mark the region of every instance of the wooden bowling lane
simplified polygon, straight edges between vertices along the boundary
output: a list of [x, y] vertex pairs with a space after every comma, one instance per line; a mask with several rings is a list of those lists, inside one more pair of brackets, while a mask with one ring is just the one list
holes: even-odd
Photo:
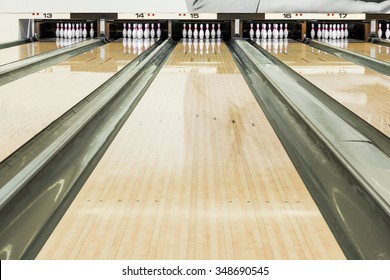
[[113, 42], [84, 53], [58, 64], [52, 66], [0, 87], [0, 132], [0, 161], [4, 160], [9, 155], [89, 94], [132, 60], [146, 47], [137, 43], [136, 52], [129, 52], [128, 47], [124, 48], [122, 42]]
[[32, 43], [24, 44], [16, 46], [3, 49], [0, 50], [0, 65], [2, 65], [30, 57], [46, 52], [59, 48], [59, 45], [55, 42], [34, 42]]
[[331, 44], [344, 49], [360, 54], [379, 60], [384, 61], [390, 63], [390, 47], [388, 47], [377, 44], [366, 42], [359, 42], [347, 43], [347, 41], [343, 42], [335, 42], [331, 43]]
[[383, 75], [372, 70], [305, 45], [300, 43], [293, 43], [289, 42], [287, 51], [279, 52], [275, 52], [271, 47], [271, 52], [282, 61], [344, 106], [356, 114], [386, 135], [390, 138], [390, 77]]
[[39, 254], [36, 259], [341, 259], [345, 258], [337, 243], [278, 139], [237, 68], [227, 47], [222, 43], [200, 45], [191, 41], [178, 45], [83, 187]]

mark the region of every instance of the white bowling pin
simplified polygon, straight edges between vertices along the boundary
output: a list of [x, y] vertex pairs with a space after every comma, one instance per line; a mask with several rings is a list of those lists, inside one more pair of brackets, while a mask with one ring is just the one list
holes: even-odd
[[149, 24], [145, 24], [144, 38], [147, 39], [149, 39], [150, 35]]
[[154, 33], [156, 33], [154, 29], [154, 24], [152, 23], [151, 25], [150, 36], [153, 40], [154, 39], [156, 34]]
[[285, 23], [284, 36], [285, 39], [288, 38], [288, 25], [289, 24]]
[[339, 39], [340, 39], [341, 35], [340, 26], [340, 24], [337, 24], [337, 29], [336, 38]]
[[187, 36], [186, 24], [185, 23], [183, 24], [182, 37], [184, 38], [188, 37]]
[[161, 35], [162, 31], [161, 33], [161, 27], [159, 22], [157, 25], [157, 30], [156, 34], [158, 39], [160, 39]]
[[122, 37], [125, 38], [127, 37], [127, 34], [126, 23], [123, 23]]
[[257, 39], [259, 39], [261, 35], [260, 29], [260, 25], [258, 23], [256, 26], [256, 30], [255, 35]]
[[137, 38], [140, 39], [143, 37], [143, 33], [142, 24], [138, 24], [137, 34]]
[[188, 25], [188, 30], [187, 34], [189, 39], [191, 39], [193, 35], [191, 24]]
[[310, 35], [313, 40], [315, 36], [315, 33], [314, 24], [311, 24], [311, 30]]
[[267, 38], [268, 37], [270, 40], [272, 37], [272, 33], [271, 24], [268, 24]]
[[250, 39], [253, 39], [254, 35], [253, 23], [250, 24], [250, 29], [249, 33]]
[[349, 33], [348, 28], [348, 24], [347, 23], [345, 24], [344, 35], [345, 39], [348, 39]]
[[322, 33], [321, 24], [318, 24], [317, 38], [320, 39], [322, 38]]
[[64, 38], [68, 38], [68, 25], [66, 22], [64, 26], [64, 30], [63, 34]]
[[90, 25], [90, 37], [93, 38], [94, 36], [94, 32], [95, 34], [93, 24], [92, 22]]
[[64, 36], [63, 22], [62, 24], [61, 22], [60, 27], [60, 37], [63, 38]]
[[261, 37], [262, 39], [266, 39], [267, 37], [266, 24], [262, 24]]
[[344, 26], [342, 23], [340, 26], [340, 39], [344, 39], [345, 34], [344, 30]]
[[133, 39], [136, 39], [137, 37], [138, 30], [137, 25], [135, 22], [133, 25], [132, 35]]
[[75, 36], [75, 25], [73, 22], [72, 26], [72, 30], [71, 37], [74, 38]]
[[84, 39], [88, 36], [87, 35], [86, 22], [85, 24], [84, 22], [83, 27], [82, 35]]
[[76, 24], [75, 37], [78, 39], [80, 36], [79, 24], [78, 23]]
[[199, 34], [198, 30], [197, 29], [197, 24], [194, 24], [194, 28], [193, 35], [195, 39], [197, 39]]
[[383, 33], [382, 30], [381, 23], [379, 23], [378, 32], [378, 37], [381, 38], [382, 38]]
[[204, 39], [205, 34], [203, 28], [203, 24], [200, 24], [199, 38], [202, 39]]
[[386, 39], [389, 39], [390, 37], [390, 35], [389, 24], [386, 24], [386, 28], [385, 35]]
[[[216, 31], [217, 38], [221, 38], [222, 34], [220, 26], [220, 24], [218, 24], [217, 29], [217, 33]], [[218, 43], [217, 44], [218, 46]]]
[[212, 24], [211, 37], [213, 39], [216, 37], [215, 24]]
[[57, 38], [60, 36], [60, 32], [59, 23], [56, 23], [56, 27], [55, 34]]
[[282, 39], [284, 35], [283, 30], [283, 24], [280, 24], [279, 27], [279, 39]]
[[333, 35], [332, 36], [335, 41], [337, 38], [337, 33], [336, 24], [333, 24]]
[[205, 37], [207, 39], [211, 38], [210, 37], [210, 35], [209, 24], [206, 24]]
[[68, 37], [70, 40], [73, 36], [73, 28], [71, 24], [67, 25], [69, 26], [68, 33]]
[[278, 39], [279, 35], [277, 24], [274, 24], [273, 27], [273, 37], [274, 39]]

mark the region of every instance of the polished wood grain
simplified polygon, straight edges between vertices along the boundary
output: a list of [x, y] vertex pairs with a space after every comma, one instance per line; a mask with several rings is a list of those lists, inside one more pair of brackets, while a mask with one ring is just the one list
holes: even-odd
[[226, 46], [217, 42], [200, 45], [193, 42], [186, 42], [177, 46], [164, 66], [97, 166], [37, 257], [37, 259], [341, 259], [345, 258], [336, 241], [266, 118], [259, 107], [234, 62]]
[[300, 43], [290, 43], [280, 53], [280, 45], [277, 52], [273, 45], [267, 49], [282, 61], [333, 98], [386, 135], [390, 138], [390, 77], [351, 62], [313, 48]]
[[97, 48], [45, 69], [0, 87], [0, 148], [0, 162], [8, 156], [52, 122], [55, 120], [99, 86], [137, 56], [145, 47], [139, 51], [138, 46], [134, 53], [120, 42], [114, 42]]
[[2, 65], [30, 57], [59, 48], [60, 46], [54, 42], [35, 42], [16, 46], [3, 49], [0, 50], [0, 65]]

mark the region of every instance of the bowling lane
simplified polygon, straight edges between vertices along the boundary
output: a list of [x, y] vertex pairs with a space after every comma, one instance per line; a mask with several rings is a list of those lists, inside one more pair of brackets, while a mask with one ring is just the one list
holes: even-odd
[[26, 142], [89, 94], [132, 60], [140, 53], [150, 46], [149, 40], [145, 45], [142, 41], [135, 40], [135, 44], [130, 39], [128, 47], [126, 39], [126, 44], [119, 42], [113, 42], [82, 54], [0, 87], [0, 132], [0, 162]]
[[305, 45], [300, 43], [288, 43], [287, 47], [283, 45], [283, 51], [280, 51], [280, 44], [278, 41], [278, 52], [274, 45], [268, 46], [261, 45], [298, 73], [318, 87], [347, 108], [356, 114], [386, 135], [390, 138], [390, 77], [383, 75], [372, 70]]
[[5, 64], [23, 59], [40, 54], [46, 52], [59, 48], [60, 48], [59, 44], [55, 42], [35, 42], [16, 46], [3, 49], [0, 50], [0, 66]]
[[170, 57], [83, 187], [39, 254], [37, 259], [344, 259], [343, 254], [324, 220], [235, 64], [227, 47], [223, 44], [205, 41], [203, 46], [191, 41], [177, 45]]
[[324, 42], [350, 51], [370, 57], [379, 60], [390, 63], [390, 47], [382, 46], [382, 45], [365, 42], [358, 42], [348, 43], [348, 41], [344, 40], [329, 40]]

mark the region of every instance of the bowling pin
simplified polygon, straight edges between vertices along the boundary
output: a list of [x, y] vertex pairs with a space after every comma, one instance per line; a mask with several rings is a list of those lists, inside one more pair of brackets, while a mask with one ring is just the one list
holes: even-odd
[[158, 39], [160, 39], [161, 35], [161, 27], [159, 22], [157, 25], [157, 30], [156, 34]]
[[342, 23], [340, 26], [341, 30], [340, 28], [340, 39], [344, 39], [345, 34], [344, 30], [344, 26]]
[[74, 38], [75, 36], [75, 25], [76, 24], [72, 23], [72, 30], [71, 37]]
[[279, 27], [279, 39], [282, 39], [284, 35], [283, 30], [283, 24], [280, 24]]
[[332, 35], [334, 41], [335, 40], [337, 39], [337, 35], [336, 24], [333, 24], [333, 37]]
[[93, 38], [94, 36], [95, 31], [94, 33], [93, 23], [91, 23], [90, 26], [90, 37]]
[[209, 24], [206, 24], [205, 37], [207, 39], [211, 38], [210, 37], [210, 35]]
[[144, 38], [147, 39], [149, 39], [150, 35], [149, 24], [145, 24]]
[[60, 32], [59, 23], [56, 23], [56, 27], [55, 34], [57, 38], [60, 36]]
[[322, 38], [322, 33], [321, 24], [318, 24], [317, 38], [320, 39]]
[[386, 29], [385, 36], [387, 40], [388, 38], [389, 40], [390, 36], [389, 24], [386, 24]]
[[[220, 28], [220, 24], [218, 24], [217, 29], [217, 34], [216, 32], [217, 38], [221, 38], [222, 33]], [[218, 43], [217, 44], [218, 46]]]
[[152, 22], [151, 27], [150, 36], [153, 40], [156, 34], [154, 33], [156, 33], [154, 29], [154, 25]]
[[381, 38], [382, 38], [383, 33], [382, 30], [381, 23], [379, 23], [378, 32], [378, 37]]
[[137, 25], [135, 22], [133, 25], [132, 35], [133, 39], [136, 39], [137, 37], [138, 30], [137, 29]]
[[344, 35], [345, 39], [348, 39], [349, 33], [348, 29], [348, 25], [346, 22], [345, 26]]
[[64, 36], [63, 22], [62, 24], [61, 22], [60, 27], [60, 37], [63, 38]]
[[272, 33], [271, 24], [268, 24], [268, 28], [267, 35], [268, 39], [271, 39], [272, 37]]
[[194, 30], [193, 35], [195, 39], [197, 39], [199, 34], [198, 30], [197, 29], [197, 24], [194, 24]]
[[329, 36], [328, 25], [329, 24], [325, 24], [324, 33], [324, 39], [327, 40]]
[[85, 24], [84, 22], [83, 27], [82, 35], [84, 39], [88, 36], [87, 35], [86, 22]]
[[75, 37], [78, 39], [80, 36], [79, 24], [78, 23], [76, 24]]
[[202, 39], [204, 39], [204, 34], [205, 36], [203, 28], [203, 24], [200, 24], [199, 38]]
[[250, 29], [249, 33], [250, 39], [253, 39], [254, 35], [253, 23], [250, 24]]
[[187, 34], [189, 39], [191, 39], [193, 34], [191, 24], [188, 25], [188, 30]]
[[256, 26], [256, 30], [255, 35], [257, 39], [259, 39], [261, 35], [260, 28], [259, 26], [261, 25], [257, 24]]
[[279, 36], [277, 24], [274, 24], [273, 27], [273, 35], [274, 39], [278, 39]]
[[143, 33], [142, 24], [138, 24], [137, 34], [137, 38], [140, 39], [143, 37]]
[[340, 28], [340, 24], [337, 24], [337, 29], [336, 38], [339, 39], [340, 39], [341, 33]]
[[266, 24], [262, 24], [261, 37], [262, 39], [266, 39], [267, 37]]
[[212, 24], [211, 37], [213, 39], [216, 37], [215, 24]]
[[315, 36], [314, 24], [311, 24], [311, 30], [310, 35], [313, 40]]
[[284, 36], [285, 39], [288, 38], [288, 25], [289, 24], [285, 23]]
[[73, 36], [73, 29], [71, 24], [67, 25], [69, 26], [68, 33], [68, 39], [71, 39]]
[[183, 24], [182, 37], [184, 38], [188, 37], [187, 36], [186, 24], [185, 23]]
[[64, 30], [63, 34], [64, 38], [68, 38], [68, 26], [66, 22], [64, 26]]
[[126, 23], [123, 23], [123, 27], [122, 34], [123, 38], [126, 38], [127, 36], [127, 34]]

